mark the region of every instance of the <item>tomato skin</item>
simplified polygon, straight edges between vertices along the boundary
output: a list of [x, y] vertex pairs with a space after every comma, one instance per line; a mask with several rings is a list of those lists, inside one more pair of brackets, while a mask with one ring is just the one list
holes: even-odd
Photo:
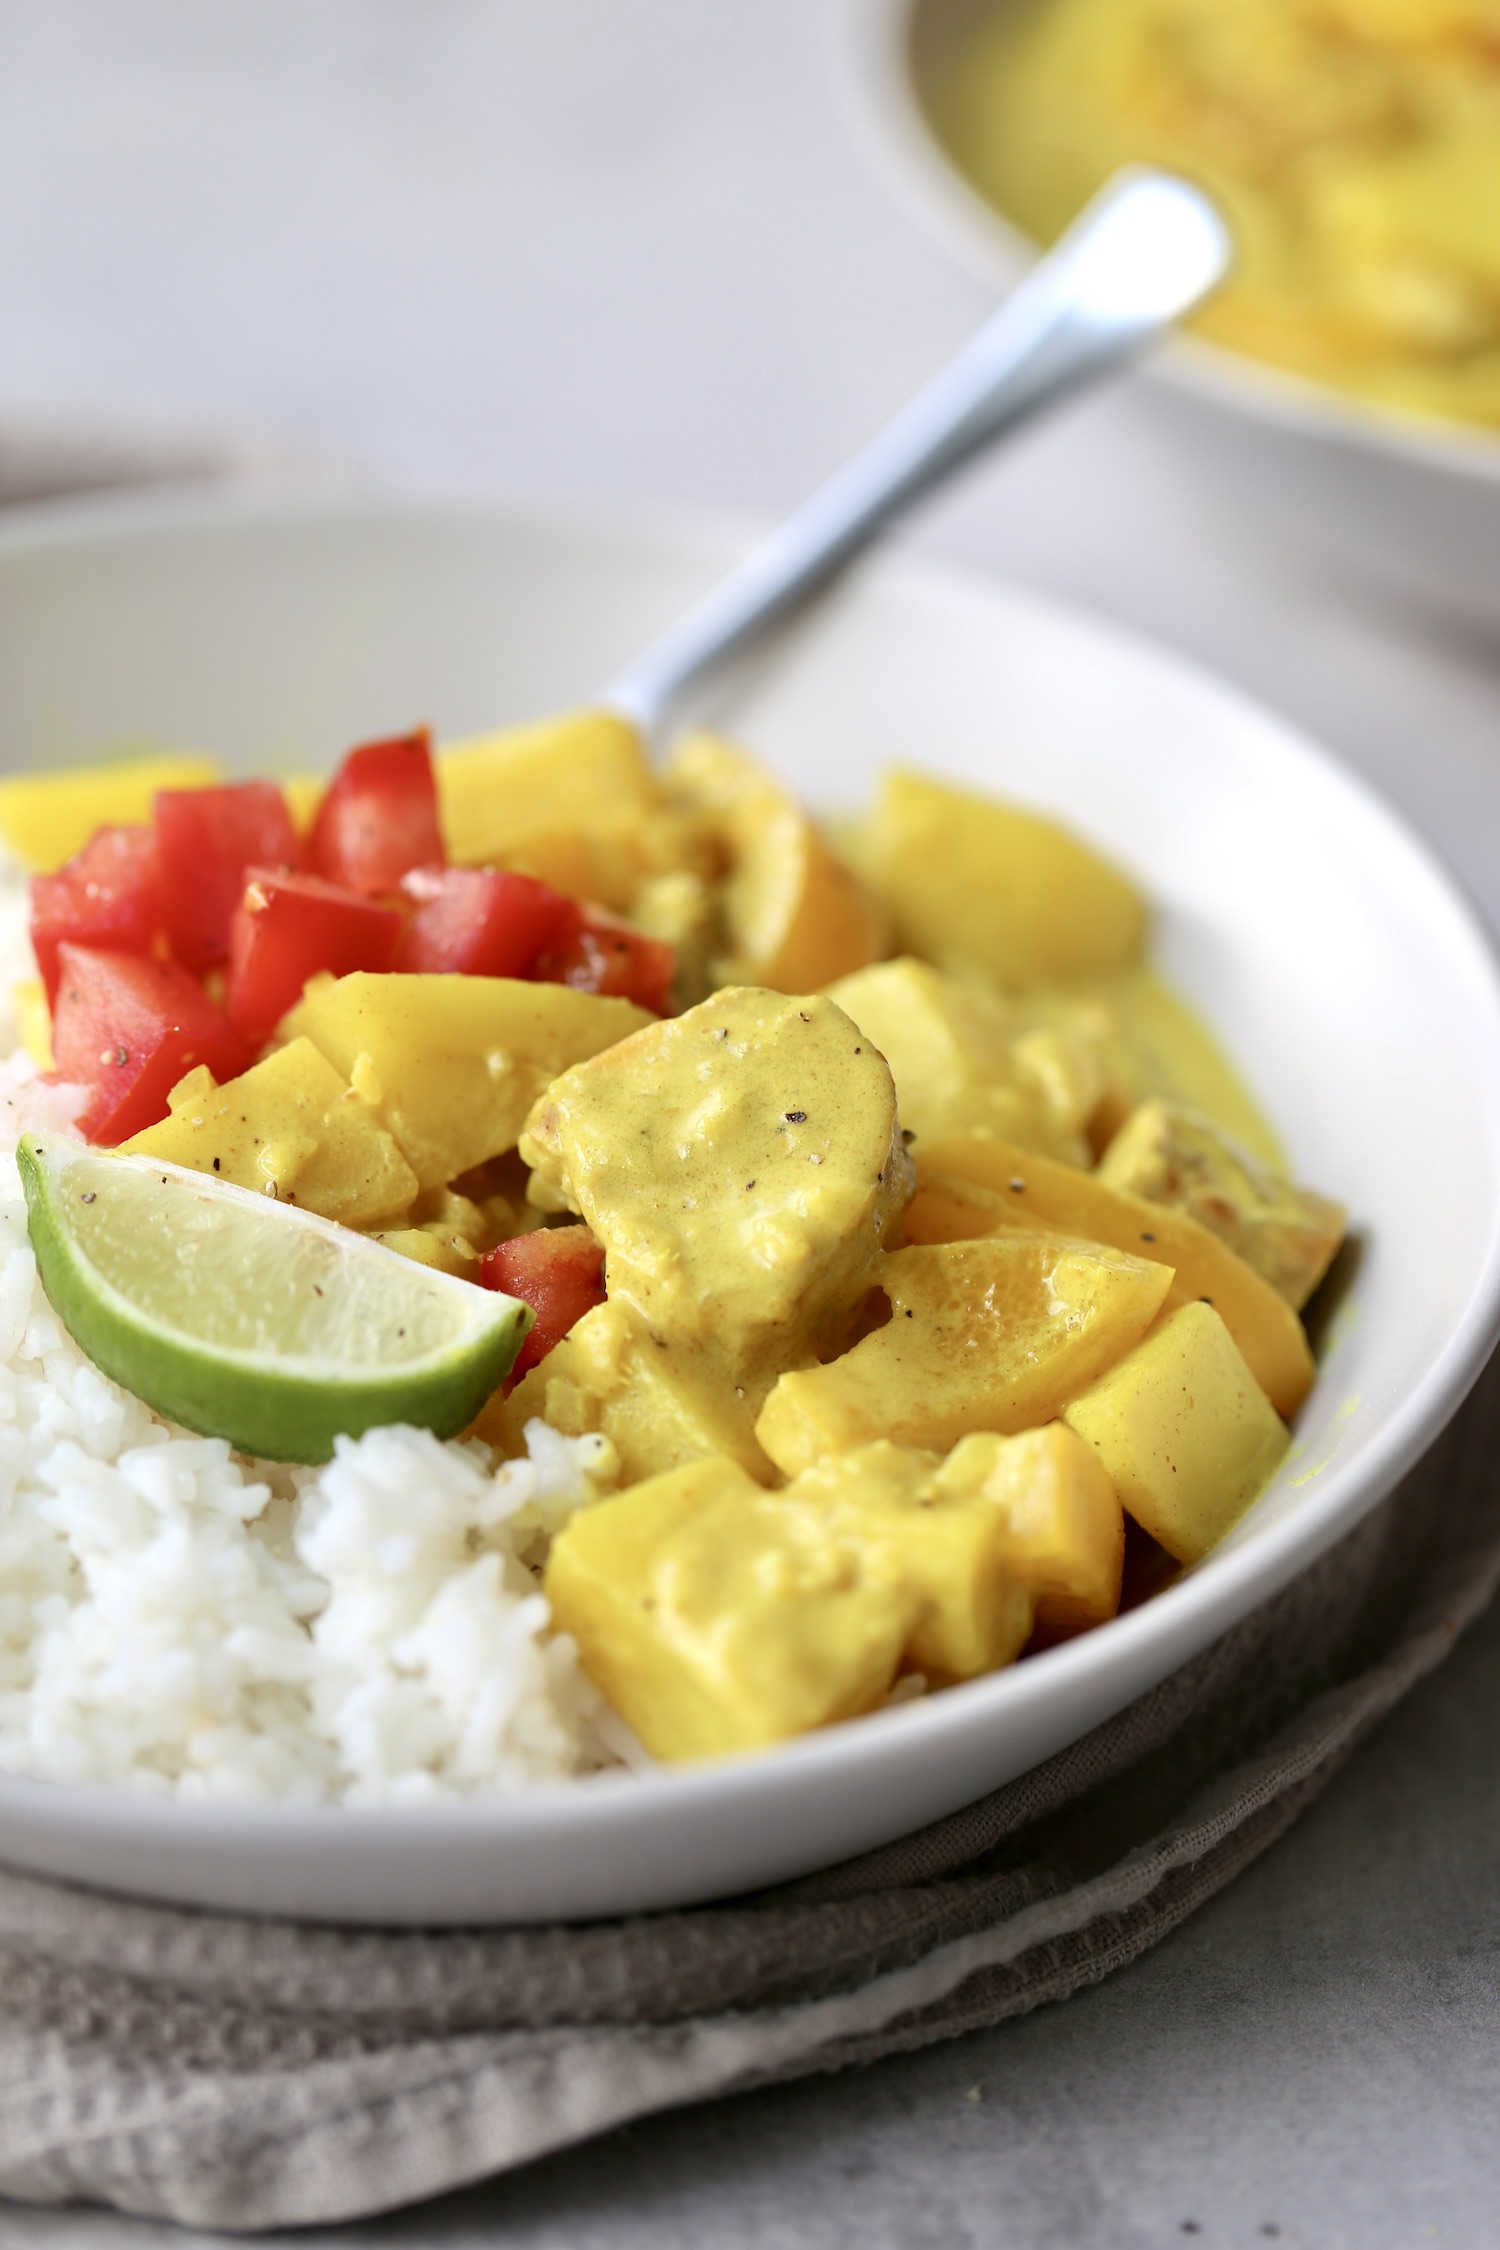
[[538, 956], [569, 941], [583, 922], [582, 911], [575, 901], [547, 885], [520, 873], [484, 869], [415, 870], [403, 880], [402, 892], [414, 905], [394, 964], [399, 970], [420, 973], [456, 973], [525, 979], [532, 974]]
[[365, 897], [385, 897], [396, 891], [403, 877], [415, 868], [441, 868], [447, 860], [439, 823], [437, 791], [427, 728], [357, 747], [344, 758], [320, 803], [308, 841], [312, 871]]
[[389, 971], [404, 927], [400, 908], [367, 900], [314, 876], [251, 868], [233, 918], [226, 1006], [231, 1023], [252, 1049], [262, 1046], [283, 1015], [300, 999], [307, 978], [324, 970], [338, 977], [358, 970]]
[[62, 942], [129, 953], [148, 954], [161, 925], [162, 907], [159, 853], [154, 829], [146, 826], [102, 826], [76, 855], [53, 873], [32, 877], [30, 931], [40, 975], [50, 1004], [55, 1004], [59, 979], [58, 950]]
[[541, 1229], [500, 1243], [479, 1261], [480, 1285], [524, 1300], [537, 1315], [503, 1389], [507, 1392], [548, 1354], [586, 1312], [605, 1301], [604, 1250], [585, 1225]]
[[228, 960], [230, 925], [251, 867], [297, 867], [302, 853], [280, 788], [265, 780], [199, 790], [159, 792], [155, 802], [155, 823], [161, 859], [165, 919], [174, 957], [197, 975]]
[[587, 909], [573, 938], [540, 959], [532, 972], [538, 980], [558, 982], [583, 991], [628, 999], [660, 1016], [669, 1015], [677, 960], [673, 946], [651, 939], [594, 909]]
[[97, 1144], [114, 1145], [166, 1117], [168, 1093], [190, 1069], [205, 1063], [221, 1083], [245, 1070], [250, 1059], [242, 1040], [192, 977], [179, 966], [128, 953], [76, 946], [64, 940], [59, 947], [60, 978], [53, 1022], [53, 1050], [58, 1078], [89, 1087], [92, 1099], [80, 1122], [82, 1132]]

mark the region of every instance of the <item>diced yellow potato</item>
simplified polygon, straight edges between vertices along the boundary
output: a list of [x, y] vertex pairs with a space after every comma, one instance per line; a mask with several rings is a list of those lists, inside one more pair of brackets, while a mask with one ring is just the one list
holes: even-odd
[[1010, 990], [1103, 977], [1133, 965], [1144, 943], [1147, 916], [1139, 893], [1123, 875], [1051, 820], [910, 772], [888, 773], [877, 799], [866, 842], [866, 863], [872, 882], [893, 915], [898, 945], [948, 970], [978, 970]]
[[410, 1212], [419, 1192], [415, 1174], [379, 1119], [309, 1040], [301, 1037], [220, 1088], [205, 1065], [189, 1073], [170, 1093], [168, 1117], [124, 1143], [125, 1152], [160, 1158], [299, 1205], [322, 1216], [362, 1230], [389, 1226]]
[[600, 1431], [613, 1441], [626, 1482], [647, 1479], [709, 1455], [729, 1455], [750, 1476], [769, 1483], [773, 1472], [751, 1431], [750, 1420], [731, 1388], [704, 1371], [699, 1355], [655, 1338], [639, 1313], [623, 1299], [614, 1298], [588, 1311], [506, 1399], [496, 1394], [475, 1423], [475, 1432], [513, 1458], [525, 1454], [525, 1424], [537, 1417], [569, 1437]]
[[819, 1459], [884, 1437], [900, 1444], [944, 1450], [973, 1430], [1012, 1432], [1055, 1420], [1063, 1405], [1130, 1349], [1157, 1316], [1172, 1282], [1171, 1269], [1100, 1246], [1016, 1233], [983, 1240], [901, 1250], [886, 1259], [876, 1278], [891, 1305], [891, 1318], [837, 1360], [781, 1375], [755, 1427], [758, 1440], [783, 1473], [793, 1476]]
[[574, 1636], [589, 1674], [654, 1756], [675, 1761], [723, 1755], [767, 1745], [869, 1709], [887, 1693], [920, 1603], [891, 1567], [884, 1543], [839, 1534], [786, 1494], [765, 1494], [731, 1460], [713, 1458], [687, 1464], [574, 1515], [552, 1546], [544, 1584], [557, 1627]]
[[281, 1027], [282, 1036], [307, 1036], [383, 1121], [425, 1189], [437, 1188], [514, 1147], [529, 1109], [544, 1088], [569, 1065], [596, 1054], [655, 1019], [628, 1001], [584, 993], [559, 985], [472, 976], [375, 974], [358, 972], [331, 982], [313, 982]]
[[812, 991], [874, 959], [881, 947], [882, 921], [873, 900], [788, 791], [745, 753], [713, 735], [697, 734], [685, 738], [673, 752], [664, 777], [669, 790], [708, 821], [721, 841], [728, 863], [723, 905], [727, 951], [715, 972], [719, 982], [755, 984], [790, 993]]
[[1063, 1422], [1013, 1435], [975, 1434], [962, 1440], [939, 1470], [932, 1487], [937, 1494], [977, 1494], [998, 1511], [1003, 1523], [1002, 1558], [1034, 1601], [1036, 1626], [1052, 1638], [1067, 1637], [1105, 1622], [1118, 1612], [1124, 1557], [1124, 1516], [1119, 1497], [1097, 1455]]
[[587, 709], [529, 726], [443, 746], [435, 759], [442, 830], [451, 861], [459, 865], [481, 865], [509, 859], [532, 839], [601, 827], [648, 811], [659, 801], [659, 788], [637, 731], [614, 712]]
[[1171, 1311], [1142, 1343], [1064, 1410], [1064, 1419], [1095, 1451], [1131, 1516], [1179, 1562], [1195, 1563], [1212, 1549], [1276, 1470], [1291, 1443], [1288, 1432], [1251, 1372], [1221, 1316], [1208, 1304], [1192, 1303]]
[[538, 1195], [585, 1218], [606, 1251], [609, 1294], [627, 1299], [703, 1388], [715, 1388], [744, 1418], [745, 1435], [777, 1374], [840, 1345], [864, 1302], [883, 1242], [899, 1221], [911, 1177], [896, 1123], [894, 1087], [883, 1059], [830, 1000], [730, 987], [677, 1019], [658, 1022], [558, 1079], [535, 1106], [520, 1145]]
[[878, 1046], [893, 1072], [902, 1127], [915, 1135], [917, 1146], [958, 1133], [983, 1132], [1082, 1166], [1090, 1160], [1083, 1130], [1103, 1088], [1098, 1069], [1083, 1042], [1030, 1031], [1003, 1001], [907, 956], [868, 967], [831, 985], [828, 993]]
[[917, 1599], [904, 1651], [905, 1662], [942, 1682], [976, 1677], [1014, 1661], [1032, 1633], [1033, 1603], [1022, 1574], [1010, 1566], [1006, 1526], [977, 1476], [944, 1472], [935, 1455], [881, 1441], [817, 1463], [797, 1478], [780, 1498], [809, 1512], [810, 1537], [818, 1530], [871, 1553], [884, 1552], [887, 1568]]
[[941, 1680], [971, 1678], [1014, 1660], [1031, 1633], [1032, 1597], [1006, 1560], [1007, 1518], [977, 1477], [939, 1477], [936, 1457], [881, 1443], [821, 1464], [781, 1492], [764, 1493], [729, 1458], [707, 1458], [662, 1474], [574, 1517], [553, 1544], [545, 1586], [559, 1627], [575, 1636], [586, 1668], [654, 1755], [680, 1760], [757, 1747], [872, 1707], [888, 1692], [902, 1660]]
[[23, 981], [13, 988], [13, 1004], [20, 1045], [44, 1072], [50, 1072], [54, 1067], [51, 1033], [51, 1013], [42, 981], [38, 978]]
[[1289, 1181], [1237, 1144], [1207, 1117], [1159, 1099], [1136, 1108], [1100, 1159], [1097, 1176], [1111, 1186], [1183, 1213], [1217, 1236], [1276, 1288], [1294, 1309], [1300, 1309], [1324, 1275], [1343, 1237], [1346, 1215], [1341, 1205]]
[[1009, 1223], [1029, 1215], [1062, 1233], [1161, 1261], [1176, 1270], [1168, 1307], [1198, 1300], [1210, 1301], [1222, 1315], [1257, 1380], [1281, 1415], [1289, 1419], [1303, 1401], [1316, 1371], [1301, 1323], [1284, 1298], [1214, 1235], [1183, 1214], [1129, 1195], [1094, 1176], [998, 1141], [969, 1136], [942, 1142], [918, 1153], [921, 1174], [972, 1182], [1003, 1197]]
[[157, 753], [0, 779], [0, 840], [34, 872], [52, 872], [79, 851], [101, 825], [148, 823], [151, 819], [158, 790], [208, 787], [224, 779], [221, 767], [214, 761], [186, 753]]

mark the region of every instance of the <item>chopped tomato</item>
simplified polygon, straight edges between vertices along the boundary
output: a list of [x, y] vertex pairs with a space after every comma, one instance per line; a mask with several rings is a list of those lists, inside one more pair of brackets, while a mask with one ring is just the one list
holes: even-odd
[[484, 1255], [479, 1266], [480, 1285], [521, 1299], [531, 1306], [536, 1316], [505, 1386], [506, 1392], [546, 1356], [588, 1310], [605, 1301], [603, 1248], [585, 1225], [541, 1229], [503, 1242]]
[[282, 1016], [300, 998], [307, 979], [324, 970], [338, 977], [359, 970], [382, 972], [391, 968], [404, 923], [400, 908], [359, 897], [317, 877], [251, 869], [232, 925], [227, 1007], [231, 1021], [253, 1048], [262, 1045]]
[[568, 942], [582, 925], [583, 912], [576, 902], [545, 884], [519, 873], [482, 869], [415, 870], [403, 880], [402, 891], [415, 905], [395, 961], [398, 969], [414, 972], [446, 972], [517, 978], [529, 977], [539, 956]]
[[368, 897], [388, 896], [397, 889], [403, 877], [415, 868], [442, 867], [446, 858], [439, 822], [437, 793], [427, 729], [357, 747], [347, 754], [322, 799], [309, 838], [310, 863], [317, 874]]
[[593, 909], [586, 909], [576, 932], [568, 941], [541, 957], [531, 973], [540, 981], [559, 982], [587, 992], [626, 998], [659, 1015], [669, 1014], [676, 969], [675, 951], [670, 945], [651, 939]]
[[147, 826], [103, 826], [80, 851], [54, 873], [35, 876], [31, 882], [31, 938], [49, 1003], [55, 1003], [58, 980], [58, 947], [63, 942], [139, 954], [148, 953], [161, 925], [160, 867], [155, 832]]
[[243, 1042], [198, 984], [182, 967], [133, 954], [75, 946], [65, 941], [59, 947], [60, 976], [53, 1023], [53, 1049], [58, 1077], [90, 1088], [91, 1100], [81, 1120], [82, 1131], [97, 1144], [113, 1145], [167, 1116], [167, 1094], [195, 1065], [206, 1064], [220, 1083], [241, 1073], [250, 1061]]
[[230, 923], [243, 894], [248, 868], [291, 868], [300, 864], [300, 849], [282, 792], [273, 782], [257, 781], [200, 790], [160, 792], [156, 798], [155, 821], [161, 859], [165, 921], [175, 958], [196, 975], [228, 960]]

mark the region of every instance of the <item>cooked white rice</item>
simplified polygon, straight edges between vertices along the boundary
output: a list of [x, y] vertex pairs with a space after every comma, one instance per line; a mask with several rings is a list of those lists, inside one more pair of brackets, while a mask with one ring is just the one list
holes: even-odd
[[631, 1743], [582, 1672], [571, 1640], [552, 1633], [537, 1574], [551, 1532], [612, 1481], [613, 1450], [603, 1438], [565, 1439], [538, 1421], [528, 1428], [528, 1459], [498, 1465], [488, 1448], [398, 1426], [339, 1441], [335, 1460], [317, 1471], [255, 1462], [166, 1423], [99, 1372], [63, 1330], [38, 1281], [13, 1149], [21, 1130], [71, 1124], [77, 1097], [42, 1085], [24, 1055], [0, 1064], [0, 1772], [111, 1784], [179, 1798], [404, 1804], [503, 1796], [631, 1758]]

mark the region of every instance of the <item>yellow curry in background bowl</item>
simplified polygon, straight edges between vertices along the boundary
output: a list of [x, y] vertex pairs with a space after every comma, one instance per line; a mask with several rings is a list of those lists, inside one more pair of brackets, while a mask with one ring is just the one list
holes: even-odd
[[1034, 240], [1051, 241], [1119, 164], [1145, 160], [1190, 174], [1218, 197], [1239, 235], [1239, 276], [1194, 324], [1216, 343], [1388, 407], [1500, 427], [1500, 4], [1495, 0], [1020, 0], [994, 0], [918, 65], [922, 103], [944, 151], [984, 196]]

